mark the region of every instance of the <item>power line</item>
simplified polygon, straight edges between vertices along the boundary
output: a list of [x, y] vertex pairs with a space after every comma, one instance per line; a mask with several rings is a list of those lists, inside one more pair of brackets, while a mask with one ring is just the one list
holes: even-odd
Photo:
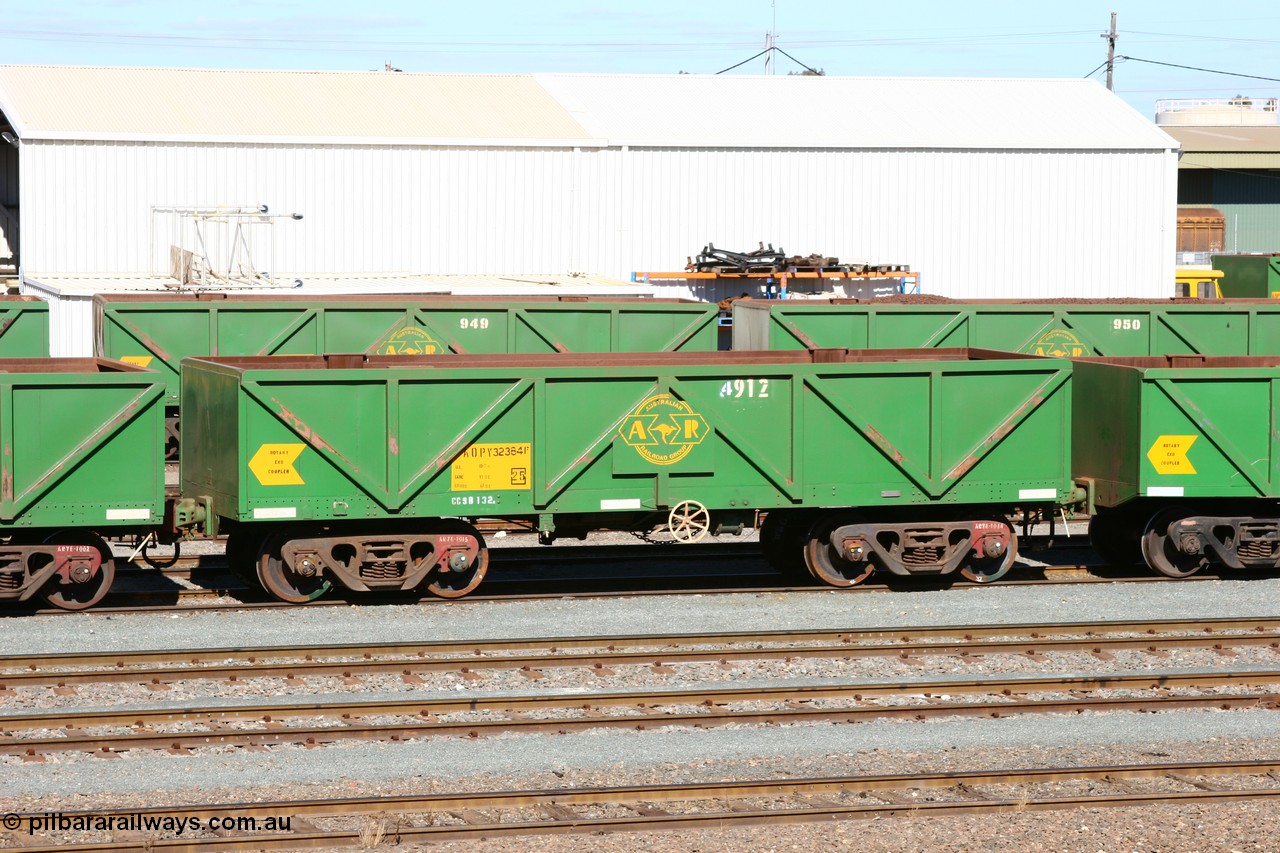
[[762, 56], [775, 52], [780, 53], [803, 68], [815, 74], [822, 74], [819, 70], [809, 66], [792, 56], [784, 50], [775, 45], [771, 45], [758, 53], [736, 64], [715, 73], [718, 75], [742, 66]]
[[1209, 73], [1275, 82], [1280, 82], [1280, 78], [1260, 76], [1184, 65], [1150, 60], [1128, 56], [1120, 56], [1119, 59], [1190, 70], [1194, 70]]
[[742, 66], [765, 54], [770, 52], [774, 48], [768, 48], [761, 51], [753, 56], [738, 63], [715, 73], [718, 75]]
[[1280, 40], [1274, 39], [1246, 38], [1185, 33], [1167, 33], [1147, 31], [1127, 30], [1127, 34], [1147, 35], [1179, 39], [1211, 41], [1232, 42], [1267, 44], [1278, 44]]
[[773, 49], [790, 59], [798, 65], [815, 74], [820, 74], [818, 70], [807, 65], [780, 48], [774, 47]]
[[[625, 41], [604, 39], [594, 40], [490, 40], [446, 39], [389, 41], [330, 36], [307, 37], [293, 36], [256, 36], [239, 33], [219, 35], [197, 35], [119, 31], [0, 28], [0, 37], [21, 40], [108, 43], [124, 42], [165, 43], [229, 48], [288, 45], [301, 49], [328, 50], [363, 46], [398, 49], [454, 47], [463, 48], [531, 48], [552, 50], [566, 48], [659, 48], [683, 50], [705, 47], [737, 49], [743, 42], [734, 40], [695, 42]], [[1086, 31], [1063, 31], [984, 33], [980, 36], [964, 35], [910, 37], [906, 38], [818, 39], [792, 40], [794, 46], [823, 46], [846, 47], [930, 45], [957, 42], [976, 45], [1049, 36], [1076, 36]]]
[[1083, 76], [1084, 80], [1090, 78], [1100, 70], [1105, 67], [1109, 64], [1110, 60], [1105, 60], [1097, 66], [1091, 71], [1087, 74]]

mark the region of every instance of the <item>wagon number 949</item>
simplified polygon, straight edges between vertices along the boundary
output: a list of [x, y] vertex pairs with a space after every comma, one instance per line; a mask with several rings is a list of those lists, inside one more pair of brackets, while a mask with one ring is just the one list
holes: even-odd
[[464, 330], [469, 329], [487, 329], [489, 326], [489, 319], [485, 317], [473, 318], [462, 317], [459, 321], [460, 323], [460, 328]]
[[757, 379], [752, 378], [748, 379], [739, 379], [725, 382], [718, 395], [722, 398], [740, 398], [744, 397], [753, 398], [768, 398], [769, 379], [765, 378]]
[[1139, 330], [1143, 327], [1141, 319], [1123, 319], [1117, 318], [1113, 320], [1113, 330]]

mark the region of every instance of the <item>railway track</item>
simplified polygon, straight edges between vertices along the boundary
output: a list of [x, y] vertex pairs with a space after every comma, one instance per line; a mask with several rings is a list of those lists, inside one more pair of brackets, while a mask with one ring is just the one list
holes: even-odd
[[[304, 605], [310, 607], [393, 604], [454, 605], [461, 603], [575, 598], [588, 599], [626, 595], [662, 595], [734, 593], [761, 594], [785, 592], [808, 593], [876, 594], [888, 591], [992, 586], [963, 579], [879, 579], [851, 588], [836, 588], [814, 582], [799, 584], [764, 566], [735, 563], [733, 571], [706, 572], [697, 565], [739, 558], [735, 555], [694, 556], [686, 549], [678, 555], [678, 568], [610, 576], [568, 576], [523, 578], [495, 573], [479, 592], [460, 600], [403, 593], [324, 598]], [[117, 589], [90, 611], [69, 611], [30, 604], [7, 607], [0, 616], [203, 612], [304, 606], [263, 599], [264, 593], [235, 579], [223, 563], [204, 557], [198, 568], [208, 576], [197, 584], [189, 580], [188, 569], [165, 574], [150, 569], [124, 570], [118, 577], [130, 580], [160, 578], [163, 585]], [[1001, 587], [1101, 583], [1187, 583], [1220, 581], [1224, 576], [1206, 573], [1174, 581], [1139, 568], [1077, 564], [1021, 566], [993, 585]], [[1225, 577], [1260, 579], [1277, 577], [1277, 572], [1253, 572]], [[574, 560], [589, 564], [605, 558], [600, 554], [576, 556]], [[670, 559], [670, 555], [654, 553], [655, 560]]]
[[[282, 743], [313, 745], [356, 739], [386, 741], [435, 736], [476, 738], [496, 734], [579, 731], [608, 728], [639, 730], [668, 726], [777, 725], [818, 722], [857, 722], [887, 718], [919, 720], [954, 715], [1000, 717], [1030, 713], [1076, 713], [1104, 711], [1153, 712], [1187, 708], [1250, 709], [1280, 707], [1280, 694], [1256, 690], [1280, 683], [1280, 670], [1236, 672], [1196, 672], [1172, 671], [1093, 676], [1047, 676], [836, 683], [756, 687], [708, 687], [668, 690], [575, 691], [525, 695], [472, 695], [441, 698], [208, 705], [182, 708], [81, 710], [0, 716], [0, 753], [41, 761], [49, 753], [85, 752], [107, 757], [129, 749], [167, 749], [174, 753], [214, 745], [261, 746]], [[954, 695], [988, 698], [953, 702]], [[1051, 695], [1047, 700], [1026, 698], [1033, 694]]]
[[731, 633], [675, 634], [405, 643], [346, 644], [215, 649], [158, 650], [0, 656], [0, 692], [25, 687], [60, 687], [100, 683], [138, 683], [156, 686], [195, 679], [241, 681], [257, 678], [355, 677], [391, 673], [413, 683], [420, 672], [454, 672], [463, 675], [502, 669], [533, 674], [550, 667], [582, 667], [592, 671], [629, 665], [662, 666], [672, 663], [721, 663], [750, 660], [851, 659], [890, 656], [905, 660], [945, 654], [971, 660], [993, 654], [1037, 656], [1065, 652], [1084, 652], [1106, 660], [1117, 652], [1134, 651], [1164, 657], [1170, 649], [1208, 649], [1228, 656], [1235, 647], [1267, 647], [1280, 652], [1280, 618], [1224, 618], [1220, 619], [926, 627]]
[[[156, 832], [145, 840], [145, 849], [171, 851], [293, 850], [351, 846], [370, 847], [382, 843], [416, 843], [622, 831], [663, 831], [863, 819], [1039, 811], [1063, 809], [1235, 802], [1280, 798], [1280, 761], [1172, 763], [741, 781], [669, 785], [579, 788], [284, 801], [111, 810], [60, 812], [67, 824], [118, 819], [135, 822], [192, 819], [201, 823], [186, 837], [160, 838]], [[32, 831], [19, 849], [32, 853], [106, 853], [137, 848], [139, 841], [85, 841], [44, 845]], [[201, 829], [228, 821], [261, 821], [288, 816], [288, 830], [200, 834]]]

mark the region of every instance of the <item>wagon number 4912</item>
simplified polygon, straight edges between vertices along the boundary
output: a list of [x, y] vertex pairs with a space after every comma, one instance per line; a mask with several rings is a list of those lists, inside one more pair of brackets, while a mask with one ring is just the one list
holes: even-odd
[[722, 387], [719, 394], [720, 398], [741, 398], [745, 396], [751, 398], [768, 398], [768, 392], [769, 378], [749, 378], [726, 381]]

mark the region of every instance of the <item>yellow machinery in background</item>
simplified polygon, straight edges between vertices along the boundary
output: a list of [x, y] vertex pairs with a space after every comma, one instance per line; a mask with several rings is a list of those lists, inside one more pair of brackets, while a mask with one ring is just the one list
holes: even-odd
[[1221, 270], [1178, 267], [1175, 274], [1175, 296], [1182, 298], [1222, 298], [1220, 282], [1224, 275]]

